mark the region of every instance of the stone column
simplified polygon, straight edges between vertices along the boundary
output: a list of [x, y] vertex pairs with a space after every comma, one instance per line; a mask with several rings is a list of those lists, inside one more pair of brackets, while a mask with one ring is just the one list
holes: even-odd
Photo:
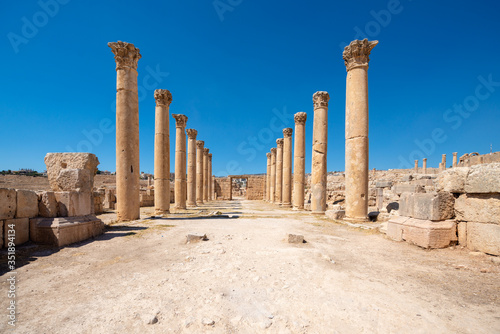
[[152, 177], [150, 176], [148, 176], [147, 182], [149, 183], [147, 183], [149, 188], [150, 187], [152, 186]]
[[208, 196], [208, 187], [209, 181], [208, 183], [209, 178], [208, 171], [208, 158], [209, 150], [208, 148], [204, 148], [203, 161], [203, 183], [204, 181], [203, 188], [203, 199], [205, 202], [209, 201]]
[[270, 202], [270, 198], [271, 180], [271, 153], [266, 153], [267, 160], [266, 179], [266, 189], [265, 200], [269, 202]]
[[276, 164], [276, 169], [275, 190], [275, 203], [280, 204], [282, 203], [282, 193], [283, 171], [283, 138], [280, 138], [276, 140], [277, 145]]
[[441, 161], [442, 166], [442, 170], [446, 170], [447, 166], [446, 168], [446, 154], [442, 154], [442, 163]]
[[366, 39], [353, 41], [344, 49], [343, 56], [347, 72], [346, 87], [346, 128], [345, 132], [346, 144], [345, 161], [346, 185], [345, 196], [346, 208], [345, 212], [347, 220], [367, 220], [368, 208], [368, 165], [369, 160], [368, 145], [368, 127], [369, 122], [368, 103], [368, 81], [367, 74], [370, 52], [378, 43], [378, 41], [369, 41]]
[[311, 211], [315, 214], [323, 214], [326, 210], [326, 198], [327, 176], [327, 137], [328, 131], [327, 127], [328, 123], [328, 109], [329, 93], [320, 90], [313, 95], [314, 110], [313, 127], [313, 139], [312, 162], [311, 185], [312, 194], [311, 199]]
[[188, 136], [188, 146], [187, 179], [187, 206], [193, 207], [196, 206], [196, 155], [197, 157], [196, 150], [196, 142], [197, 130], [193, 129], [187, 129], [186, 132]]
[[204, 188], [204, 141], [199, 140], [196, 142], [197, 148], [197, 157], [196, 155], [197, 163], [197, 167], [196, 171], [197, 175], [196, 180], [196, 200], [197, 204], [203, 204], [204, 202], [203, 200]]
[[175, 208], [180, 209], [186, 209], [186, 138], [185, 129], [188, 118], [184, 115], [180, 114], [171, 114], [176, 121], [176, 140], [175, 163], [175, 182], [174, 186], [175, 196], [174, 195], [175, 203]]
[[453, 152], [453, 162], [452, 160], [453, 166], [454, 168], [458, 166], [457, 156], [457, 152]]
[[293, 200], [293, 208], [296, 210], [300, 210], [304, 209], [304, 198], [305, 176], [305, 123], [307, 119], [307, 114], [304, 112], [299, 112], [294, 115], [295, 125], [294, 159], [294, 166], [293, 177], [294, 181]]
[[276, 189], [275, 191], [276, 183], [276, 162], [277, 148], [271, 148], [271, 168], [270, 189], [270, 202], [273, 203], [275, 202], [275, 197]]
[[208, 200], [211, 201], [213, 197], [212, 192], [213, 192], [212, 181], [212, 155], [210, 152], [208, 155]]
[[292, 175], [292, 136], [293, 130], [290, 128], [284, 128], [283, 131], [284, 138], [283, 141], [283, 170], [282, 193], [282, 206], [286, 208], [291, 207]]
[[418, 173], [418, 160], [415, 160], [414, 163], [415, 164], [414, 167], [414, 172], [417, 173]]
[[423, 173], [426, 174], [427, 172], [427, 158], [423, 158]]
[[154, 95], [156, 103], [155, 114], [155, 137], [154, 170], [154, 181], [155, 189], [154, 193], [155, 213], [161, 215], [169, 212], [170, 206], [170, 152], [169, 129], [169, 106], [172, 100], [171, 93], [167, 90], [156, 89]]
[[134, 220], [140, 218], [140, 201], [139, 197], [140, 185], [139, 148], [139, 117], [138, 108], [137, 65], [138, 61], [141, 57], [140, 52], [133, 44], [119, 41], [108, 43], [108, 44], [115, 56], [117, 77], [116, 112], [116, 187], [117, 209], [117, 220], [121, 221]]

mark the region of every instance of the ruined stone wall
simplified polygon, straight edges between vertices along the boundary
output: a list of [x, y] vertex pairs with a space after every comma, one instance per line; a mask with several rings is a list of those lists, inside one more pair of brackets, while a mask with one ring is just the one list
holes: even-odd
[[500, 151], [489, 154], [480, 155], [476, 153], [469, 154], [465, 154], [460, 157], [459, 160], [458, 166], [461, 167], [468, 167], [479, 164], [492, 163], [499, 163], [500, 161]]
[[247, 182], [247, 194], [246, 199], [251, 200], [262, 200], [262, 199], [264, 195], [265, 179], [266, 175], [264, 174], [265, 175], [249, 176], [248, 175]]
[[214, 191], [216, 195], [216, 199], [221, 200], [229, 200], [231, 197], [231, 179], [228, 177], [216, 177], [214, 181]]

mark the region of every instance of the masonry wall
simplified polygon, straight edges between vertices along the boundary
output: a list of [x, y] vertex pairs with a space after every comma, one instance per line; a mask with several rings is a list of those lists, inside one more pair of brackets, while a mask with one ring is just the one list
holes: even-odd
[[264, 175], [252, 176], [248, 176], [247, 179], [247, 194], [246, 198], [249, 200], [262, 200], [264, 195], [265, 179], [265, 173]]

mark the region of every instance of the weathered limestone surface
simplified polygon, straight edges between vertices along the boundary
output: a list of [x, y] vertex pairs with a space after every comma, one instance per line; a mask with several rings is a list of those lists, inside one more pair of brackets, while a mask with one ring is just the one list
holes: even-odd
[[193, 129], [187, 129], [186, 132], [188, 136], [188, 146], [187, 179], [187, 206], [192, 206], [190, 207], [196, 206], [196, 142], [197, 130]]
[[93, 186], [91, 176], [89, 170], [83, 169], [78, 169], [68, 168], [60, 170], [59, 174], [56, 179], [56, 187], [51, 189], [55, 191], [72, 191], [74, 190], [89, 193], [92, 191]]
[[8, 245], [9, 241], [8, 239], [9, 235], [8, 232], [12, 228], [9, 226], [14, 226], [15, 235], [14, 244], [17, 246], [29, 241], [29, 218], [17, 218], [15, 219], [8, 219], [4, 220], [3, 229], [4, 245]]
[[203, 155], [203, 200], [206, 202], [210, 201], [209, 200], [209, 195], [208, 197], [209, 189], [209, 181], [210, 177], [208, 173], [209, 167], [209, 160], [208, 158], [209, 150], [208, 148], [204, 148]]
[[208, 155], [208, 199], [210, 202], [213, 198], [213, 185], [212, 166], [212, 155], [210, 152]]
[[38, 216], [38, 195], [34, 191], [26, 190], [17, 190], [17, 203], [16, 218], [32, 218]]
[[447, 247], [457, 241], [456, 232], [456, 221], [450, 220], [435, 222], [406, 217], [393, 217], [388, 221], [387, 230], [387, 236], [392, 239], [398, 241], [406, 241], [424, 248], [442, 248]]
[[56, 217], [58, 213], [58, 204], [55, 195], [55, 193], [51, 191], [46, 191], [39, 193], [39, 204], [38, 202], [39, 216], [41, 217], [45, 217], [49, 218]]
[[266, 201], [270, 201], [270, 194], [271, 184], [270, 186], [271, 180], [271, 153], [266, 153], [267, 160], [266, 179], [266, 186], [265, 199]]
[[454, 209], [455, 199], [451, 193], [445, 192], [434, 192], [430, 193], [403, 193], [401, 196], [399, 206], [399, 215], [424, 220], [440, 221], [454, 218], [455, 214]]
[[137, 65], [138, 61], [141, 57], [140, 52], [133, 44], [119, 41], [108, 44], [115, 56], [117, 77], [116, 114], [116, 173], [117, 221], [134, 220], [140, 218], [140, 201], [139, 197], [140, 183], [139, 146], [139, 112], [138, 108]]
[[277, 148], [271, 148], [271, 170], [270, 191], [270, 200], [273, 204], [276, 200], [275, 196], [276, 192], [276, 162]]
[[458, 166], [457, 153], [458, 152], [453, 152], [452, 155], [453, 153], [453, 157], [452, 164], [453, 168], [457, 167]]
[[154, 93], [155, 103], [156, 101], [155, 114], [155, 148], [154, 177], [155, 191], [154, 198], [155, 212], [160, 215], [168, 213], [170, 210], [170, 150], [169, 123], [169, 107], [172, 101], [172, 96], [169, 90], [157, 89]]
[[283, 139], [283, 169], [282, 192], [282, 206], [287, 208], [291, 207], [292, 187], [292, 136], [293, 130], [290, 128], [284, 128], [283, 131], [284, 138]]
[[288, 235], [288, 243], [296, 243], [300, 244], [304, 243], [304, 237], [303, 235], [289, 234]]
[[196, 157], [197, 161], [196, 176], [196, 200], [197, 204], [203, 204], [204, 202], [203, 198], [204, 192], [204, 141], [199, 140], [196, 142], [197, 148], [197, 153]]
[[448, 169], [444, 171], [439, 173], [436, 180], [436, 187], [438, 191], [444, 191], [454, 193], [465, 193], [465, 184], [470, 167], [457, 167], [452, 169]]
[[[94, 177], [97, 171], [97, 166], [100, 164], [98, 159], [93, 153], [47, 153], [44, 159], [47, 169], [47, 175], [52, 191], [62, 191], [75, 190], [85, 185], [88, 177], [89, 186], [93, 188], [94, 181]], [[80, 175], [86, 173], [81, 170], [88, 170], [88, 175]], [[69, 171], [79, 169], [79, 172]]]
[[307, 114], [304, 112], [299, 112], [294, 115], [295, 127], [294, 157], [293, 186], [293, 209], [300, 210], [304, 209], [305, 183], [305, 125], [307, 118]]
[[423, 161], [423, 163], [422, 171], [425, 175], [427, 172], [427, 158], [424, 158]]
[[345, 132], [346, 144], [345, 162], [346, 184], [345, 200], [346, 206], [346, 218], [353, 220], [366, 220], [368, 212], [368, 128], [369, 121], [368, 106], [368, 79], [367, 74], [370, 52], [378, 43], [378, 41], [369, 41], [365, 39], [352, 41], [344, 50], [343, 55], [347, 72], [346, 85], [346, 128]]
[[17, 204], [17, 195], [15, 189], [0, 188], [0, 219], [9, 219], [14, 218], [16, 214]]
[[479, 251], [490, 254], [500, 256], [500, 225], [496, 224], [490, 224], [475, 222], [467, 222], [467, 249]]
[[396, 194], [400, 195], [405, 192], [418, 193], [424, 192], [425, 191], [422, 186], [418, 185], [410, 184], [397, 184], [392, 187], [392, 191]]
[[500, 163], [490, 163], [492, 164], [475, 165], [471, 167], [466, 179], [465, 188], [465, 193], [500, 193]]
[[499, 192], [494, 194], [462, 194], [455, 202], [455, 211], [457, 220], [462, 221], [484, 223], [500, 224], [500, 196]]
[[311, 189], [312, 193], [311, 200], [311, 212], [317, 214], [323, 214], [326, 210], [326, 198], [327, 176], [327, 148], [328, 126], [328, 103], [330, 98], [328, 93], [323, 91], [318, 91], [313, 96], [314, 109], [313, 130], [312, 164], [311, 175]]
[[283, 181], [283, 138], [280, 138], [276, 140], [277, 145], [276, 158], [276, 169], [275, 192], [275, 203], [281, 204], [282, 202], [282, 195], [283, 187], [282, 189]]
[[60, 247], [85, 240], [91, 237], [96, 237], [104, 232], [104, 223], [92, 215], [87, 215], [89, 216], [48, 218], [34, 218], [29, 220], [30, 239], [34, 242], [44, 244], [48, 244]]
[[57, 201], [58, 207], [58, 217], [66, 217], [79, 216], [90, 215], [93, 211], [93, 200], [90, 195], [86, 192], [74, 191], [64, 191], [62, 192], [54, 192]]
[[176, 121], [176, 141], [175, 164], [175, 207], [179, 209], [186, 209], [186, 140], [185, 129], [188, 118], [187, 116], [179, 114], [173, 114], [173, 116]]

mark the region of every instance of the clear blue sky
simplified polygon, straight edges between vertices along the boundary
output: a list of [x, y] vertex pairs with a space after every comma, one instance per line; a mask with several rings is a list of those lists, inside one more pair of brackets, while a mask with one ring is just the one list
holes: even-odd
[[[448, 165], [453, 151], [488, 153], [492, 143], [494, 152], [500, 150], [500, 4], [496, 1], [426, 1], [422, 0], [380, 1], [263, 1], [251, 0], [100, 1], [60, 0], [57, 8], [52, 0], [2, 2], [0, 21], [3, 70], [0, 83], [0, 170], [26, 168], [45, 170], [43, 159], [47, 152], [89, 151], [99, 156], [101, 170], [115, 171], [115, 113], [116, 75], [113, 55], [106, 43], [119, 40], [133, 43], [141, 50], [142, 58], [139, 62], [140, 163], [142, 171], [152, 173], [154, 164], [154, 88], [170, 89], [174, 98], [169, 111], [188, 115], [188, 128], [198, 129], [198, 137], [213, 152], [213, 174], [265, 173], [266, 154], [282, 134], [277, 128], [293, 127], [293, 114], [301, 110], [308, 113], [306, 132], [306, 171], [310, 173], [313, 113], [312, 94], [321, 90], [329, 91], [328, 171], [344, 170], [345, 69], [341, 46], [356, 38], [378, 39], [380, 44], [372, 51], [369, 71], [370, 143], [370, 168], [384, 169], [413, 166], [413, 159], [428, 158], [428, 165], [437, 167], [443, 153], [448, 153]], [[171, 116], [171, 170], [174, 170], [175, 121]]]

